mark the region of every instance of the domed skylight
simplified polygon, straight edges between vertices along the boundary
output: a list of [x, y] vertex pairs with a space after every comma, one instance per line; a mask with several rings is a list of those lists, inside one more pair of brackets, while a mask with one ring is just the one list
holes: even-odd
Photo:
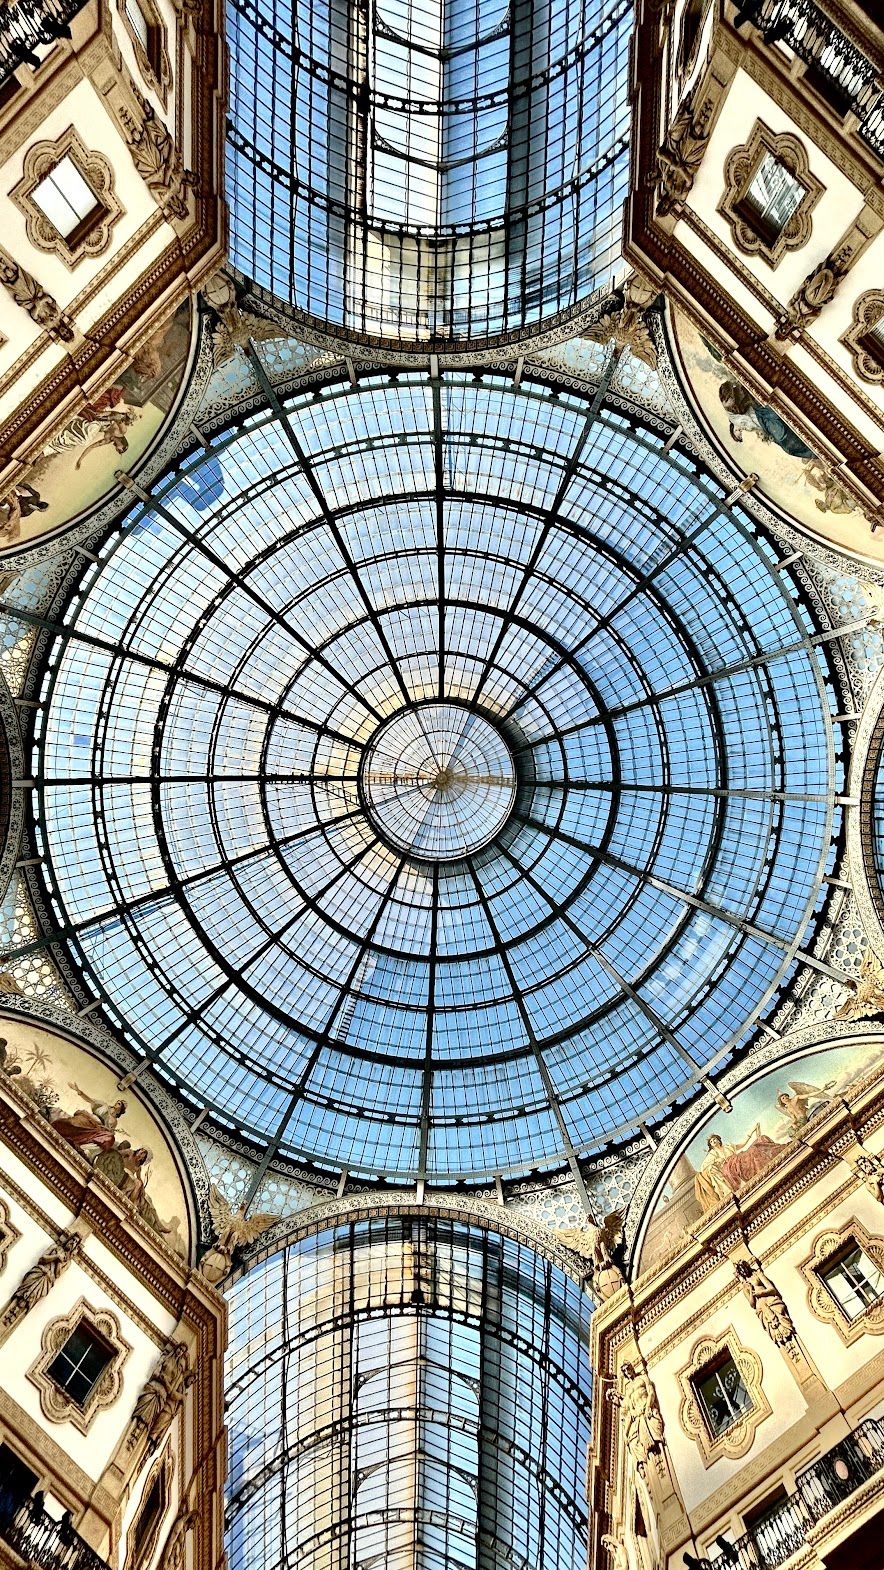
[[469, 1179], [566, 1163], [668, 1108], [739, 1041], [785, 974], [812, 913], [831, 840], [836, 785], [822, 651], [775, 551], [653, 434], [570, 393], [458, 373], [433, 381], [417, 374], [332, 386], [252, 415], [127, 517], [86, 571], [50, 653], [37, 739], [37, 838], [62, 938], [127, 1041], [195, 1102], [272, 1149], [356, 1173]]

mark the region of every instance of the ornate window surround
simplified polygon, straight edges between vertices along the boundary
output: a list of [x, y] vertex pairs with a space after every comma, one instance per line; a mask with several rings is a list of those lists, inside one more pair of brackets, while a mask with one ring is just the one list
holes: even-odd
[[[804, 143], [792, 133], [776, 133], [757, 119], [747, 140], [728, 154], [724, 167], [725, 189], [717, 208], [729, 224], [736, 247], [745, 254], [758, 255], [774, 268], [786, 252], [800, 249], [807, 243], [811, 232], [811, 214], [826, 187], [810, 171], [808, 156]], [[762, 160], [768, 153], [779, 161], [804, 188], [804, 196], [771, 245], [759, 234], [741, 210], [741, 204]]]
[[[703, 1337], [693, 1345], [689, 1362], [677, 1373], [682, 1395], [678, 1421], [686, 1435], [696, 1443], [707, 1468], [720, 1458], [739, 1459], [751, 1448], [758, 1427], [770, 1415], [772, 1410], [762, 1387], [762, 1362], [752, 1349], [744, 1347], [733, 1330], [729, 1329], [718, 1337]], [[734, 1423], [719, 1436], [713, 1436], [703, 1415], [693, 1381], [722, 1356], [730, 1356], [737, 1367], [752, 1401], [751, 1407]]]
[[127, 10], [127, 0], [117, 0], [117, 8], [126, 34], [132, 46], [140, 73], [147, 85], [155, 91], [165, 108], [172, 80], [172, 70], [168, 47], [167, 29], [154, 0], [137, 0], [152, 37], [152, 51], [156, 57], [153, 61], [133, 26]]
[[[96, 1309], [82, 1296], [66, 1315], [53, 1320], [44, 1328], [39, 1356], [28, 1372], [28, 1379], [38, 1388], [41, 1411], [48, 1420], [55, 1423], [70, 1422], [82, 1433], [87, 1433], [98, 1412], [111, 1406], [119, 1397], [122, 1387], [122, 1368], [131, 1348], [123, 1337], [117, 1316], [107, 1309]], [[113, 1351], [113, 1356], [90, 1391], [82, 1407], [70, 1398], [48, 1375], [47, 1369], [74, 1330], [84, 1321], [107, 1342]]]
[[[127, 1547], [124, 1570], [139, 1570], [151, 1562], [172, 1500], [171, 1488], [175, 1462], [168, 1448], [148, 1472], [142, 1488], [138, 1507], [127, 1530]], [[136, 1552], [137, 1527], [151, 1490], [158, 1478], [162, 1478], [163, 1498], [162, 1506], [148, 1534]]]
[[0, 1197], [0, 1274], [2, 1274], [6, 1266], [8, 1253], [12, 1247], [19, 1239], [21, 1234], [11, 1223], [8, 1206]]
[[846, 1345], [851, 1345], [864, 1334], [884, 1334], [884, 1297], [872, 1304], [853, 1319], [847, 1317], [819, 1273], [851, 1244], [858, 1245], [874, 1264], [884, 1271], [884, 1237], [870, 1234], [860, 1222], [852, 1219], [839, 1229], [825, 1231], [816, 1237], [811, 1255], [798, 1267], [808, 1286], [808, 1303], [811, 1312], [818, 1321], [833, 1325]]
[[[86, 149], [75, 127], [71, 126], [55, 141], [41, 141], [33, 144], [25, 155], [22, 178], [9, 195], [25, 217], [27, 237], [37, 249], [56, 254], [72, 269], [85, 257], [101, 255], [110, 246], [113, 230], [124, 211], [116, 196], [113, 167], [104, 154]], [[101, 210], [85, 232], [71, 244], [41, 211], [32, 198], [33, 189], [67, 156], [71, 160], [92, 191]]]
[[850, 327], [842, 336], [841, 341], [851, 354], [855, 374], [864, 381], [877, 384], [884, 384], [884, 365], [865, 347], [864, 342], [870, 332], [884, 317], [884, 289], [874, 289], [863, 292], [853, 305], [853, 317]]

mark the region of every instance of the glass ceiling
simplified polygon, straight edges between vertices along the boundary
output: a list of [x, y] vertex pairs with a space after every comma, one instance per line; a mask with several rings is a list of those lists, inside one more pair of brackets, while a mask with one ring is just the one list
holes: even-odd
[[824, 645], [771, 545], [654, 433], [573, 394], [491, 376], [402, 374], [325, 387], [251, 414], [125, 517], [87, 568], [50, 649], [36, 731], [36, 833], [58, 932], [127, 1041], [200, 1106], [274, 1151], [356, 1174], [452, 1181], [563, 1165], [667, 1110], [739, 1041], [785, 975], [814, 910], [838, 814]]
[[592, 1386], [588, 1340], [591, 1301], [563, 1271], [520, 1243], [465, 1222], [386, 1216], [322, 1231], [257, 1264], [229, 1290], [230, 1332], [225, 1381], [230, 1452], [227, 1553], [231, 1570], [326, 1570], [331, 1564], [368, 1570], [575, 1570], [587, 1557], [585, 1478]]
[[516, 334], [584, 301], [620, 264], [621, 208], [628, 180], [629, 128], [627, 85], [631, 0], [376, 0], [227, 0], [227, 28], [231, 89], [226, 160], [231, 261], [247, 278], [316, 322], [372, 338], [444, 340]]

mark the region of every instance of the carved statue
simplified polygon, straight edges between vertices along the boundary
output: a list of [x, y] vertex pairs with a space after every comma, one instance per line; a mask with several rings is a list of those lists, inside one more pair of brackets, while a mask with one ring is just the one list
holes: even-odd
[[556, 1229], [556, 1235], [564, 1244], [589, 1262], [592, 1285], [600, 1301], [605, 1301], [624, 1285], [623, 1273], [614, 1256], [623, 1240], [623, 1212], [613, 1211], [607, 1215], [601, 1225], [591, 1223], [579, 1228]]
[[215, 323], [212, 333], [212, 350], [215, 367], [220, 367], [233, 357], [238, 348], [245, 346], [249, 340], [261, 341], [285, 337], [285, 329], [271, 319], [260, 316], [238, 305], [235, 284], [222, 268], [201, 288], [201, 295], [213, 312]]
[[627, 1362], [622, 1366], [619, 1390], [608, 1391], [608, 1398], [620, 1408], [625, 1440], [640, 1476], [644, 1476], [650, 1458], [661, 1453], [664, 1437], [664, 1424], [653, 1383], [645, 1370]]
[[884, 1204], [884, 1159], [880, 1156], [864, 1150], [861, 1155], [856, 1157], [853, 1164], [855, 1172], [860, 1176], [867, 1189], [879, 1203]]
[[834, 297], [842, 280], [849, 270], [853, 257], [853, 248], [849, 245], [843, 245], [837, 250], [829, 254], [805, 279], [791, 300], [786, 312], [780, 320], [775, 331], [775, 337], [781, 342], [797, 334], [816, 319], [824, 308]]
[[858, 978], [844, 981], [850, 995], [835, 1012], [835, 1018], [843, 1020], [858, 1020], [884, 1012], [884, 969], [869, 948], [863, 958]]
[[234, 1211], [216, 1188], [212, 1185], [209, 1195], [209, 1205], [216, 1232], [216, 1241], [205, 1253], [199, 1265], [199, 1273], [211, 1284], [218, 1285], [230, 1271], [235, 1250], [258, 1237], [280, 1218], [276, 1214], [262, 1213], [247, 1218], [243, 1209]]
[[601, 1544], [607, 1551], [609, 1558], [610, 1570], [629, 1570], [629, 1561], [623, 1544], [610, 1534], [604, 1534], [601, 1538]]
[[674, 117], [658, 153], [657, 165], [658, 213], [663, 216], [678, 212], [690, 191], [708, 145], [714, 108], [714, 99], [708, 98], [696, 105], [697, 86], [690, 89]]
[[784, 1347], [794, 1340], [794, 1325], [781, 1295], [764, 1271], [758, 1261], [742, 1259], [736, 1262], [735, 1271], [743, 1292], [757, 1316], [764, 1330], [776, 1346]]
[[623, 291], [616, 291], [597, 321], [583, 329], [583, 336], [591, 341], [604, 344], [612, 340], [621, 347], [625, 348], [645, 363], [653, 367], [657, 365], [657, 351], [645, 318], [645, 309], [631, 302]]
[[186, 1539], [196, 1520], [196, 1511], [188, 1511], [179, 1514], [174, 1523], [162, 1555], [163, 1570], [184, 1570], [186, 1545]]
[[55, 339], [64, 342], [71, 342], [75, 336], [73, 324], [59, 306], [53, 296], [43, 289], [34, 277], [16, 262], [10, 254], [0, 247], [0, 280], [15, 303], [24, 309], [33, 321]]
[[10, 1328], [48, 1294], [55, 1283], [82, 1248], [83, 1237], [75, 1232], [61, 1231], [56, 1240], [30, 1269], [26, 1271], [10, 1300], [0, 1325], [4, 1329]]
[[140, 1433], [147, 1432], [148, 1450], [155, 1451], [169, 1429], [183, 1401], [187, 1390], [195, 1379], [195, 1373], [191, 1370], [188, 1350], [184, 1342], [172, 1340], [167, 1345], [156, 1369], [147, 1381], [135, 1405], [133, 1416], [133, 1431], [130, 1443], [134, 1444]]
[[181, 157], [171, 134], [150, 103], [134, 84], [130, 83], [132, 92], [139, 105], [140, 121], [125, 110], [121, 111], [121, 119], [136, 169], [166, 214], [181, 219], [187, 216], [187, 190], [192, 180], [184, 168]]

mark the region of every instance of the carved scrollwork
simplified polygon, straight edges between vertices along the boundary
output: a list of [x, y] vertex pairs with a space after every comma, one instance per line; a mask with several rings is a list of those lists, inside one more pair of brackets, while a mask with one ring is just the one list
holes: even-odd
[[[65, 1316], [52, 1320], [43, 1331], [40, 1355], [28, 1372], [28, 1377], [38, 1390], [41, 1409], [46, 1419], [55, 1423], [70, 1422], [82, 1433], [87, 1433], [98, 1412], [111, 1406], [119, 1397], [122, 1387], [122, 1367], [131, 1349], [123, 1337], [117, 1316], [109, 1310], [94, 1308], [82, 1297]], [[84, 1323], [100, 1337], [110, 1349], [111, 1357], [81, 1404], [74, 1400], [49, 1376], [48, 1369], [75, 1330]]]
[[[74, 127], [70, 127], [59, 139], [36, 142], [25, 155], [22, 178], [10, 194], [24, 216], [28, 238], [36, 248], [59, 256], [71, 268], [84, 258], [100, 255], [109, 247], [114, 227], [124, 212], [116, 196], [113, 167], [102, 153], [87, 149]], [[96, 213], [79, 234], [64, 237], [33, 200], [35, 187], [66, 157], [71, 161], [96, 198]]]
[[[724, 165], [725, 189], [717, 209], [729, 224], [736, 247], [745, 254], [759, 255], [773, 267], [786, 252], [802, 248], [810, 237], [812, 212], [824, 189], [823, 184], [811, 172], [806, 148], [800, 138], [790, 133], [776, 134], [759, 119], [753, 127], [748, 140], [730, 152]], [[746, 195], [766, 155], [775, 159], [802, 188], [803, 193], [794, 210], [773, 238], [760, 233], [744, 206]]]
[[850, 352], [856, 375], [869, 383], [884, 384], [884, 345], [878, 354], [873, 353], [869, 341], [871, 333], [884, 321], [884, 289], [873, 289], [862, 293], [854, 304], [851, 325], [841, 340]]
[[711, 95], [701, 94], [696, 85], [686, 95], [675, 115], [658, 153], [657, 168], [657, 211], [662, 216], [677, 213], [683, 205], [691, 189], [707, 148], [711, 133], [715, 110], [715, 100]]
[[33, 322], [55, 340], [67, 343], [73, 341], [75, 334], [73, 323], [50, 293], [42, 288], [34, 277], [16, 262], [17, 261], [0, 245], [0, 282], [15, 303], [25, 310]]

